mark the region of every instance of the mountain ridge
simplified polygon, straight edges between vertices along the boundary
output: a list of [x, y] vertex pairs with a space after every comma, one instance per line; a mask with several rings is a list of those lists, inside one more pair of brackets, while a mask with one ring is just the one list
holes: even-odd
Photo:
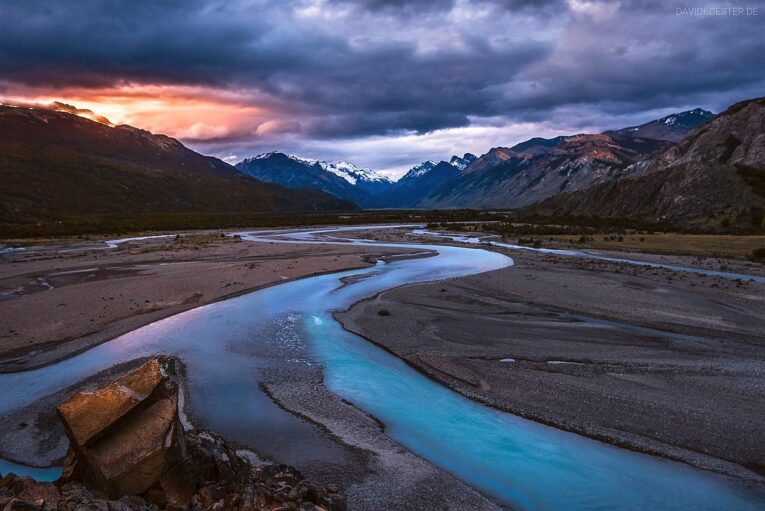
[[623, 128], [618, 130], [606, 131], [603, 133], [608, 134], [614, 133], [634, 137], [649, 138], [659, 140], [666, 140], [672, 142], [679, 142], [687, 136], [692, 131], [714, 118], [715, 114], [709, 111], [699, 108], [672, 114], [640, 125]]
[[448, 162], [444, 160], [437, 162], [429, 160], [414, 166], [398, 180], [388, 192], [379, 198], [387, 207], [398, 208], [416, 206], [422, 197], [434, 189], [441, 187], [456, 176], [475, 160], [476, 156], [470, 153], [466, 153], [461, 157], [453, 155]]
[[36, 218], [55, 218], [75, 214], [209, 212], [348, 209], [354, 206], [317, 191], [295, 191], [253, 180], [219, 159], [194, 152], [176, 139], [125, 125], [109, 126], [71, 113], [22, 107], [0, 105], [0, 173], [3, 185], [0, 195], [0, 211], [6, 221], [29, 221]]
[[239, 172], [262, 181], [283, 186], [292, 189], [317, 189], [340, 199], [349, 200], [363, 207], [371, 205], [376, 194], [386, 191], [392, 183], [388, 178], [368, 169], [361, 168], [347, 162], [331, 163], [320, 160], [300, 157], [276, 151], [273, 151], [242, 160], [234, 166]]
[[668, 146], [669, 142], [616, 135], [596, 134], [578, 134], [550, 139], [535, 138], [519, 143], [512, 147], [496, 147], [472, 162], [453, 179], [421, 200], [416, 206], [431, 208], [475, 207], [508, 209], [525, 206], [562, 192], [584, 188], [599, 182], [612, 179], [627, 168], [653, 152]]
[[[549, 138], [534, 137], [509, 147], [494, 147], [479, 157], [468, 153], [442, 161], [428, 160], [414, 166], [396, 181], [377, 179], [359, 183], [343, 174], [342, 167], [359, 172], [360, 168], [346, 162], [332, 164], [315, 159], [288, 155], [274, 151], [246, 159], [236, 165], [240, 170], [262, 180], [294, 188], [300, 187], [317, 188], [333, 195], [351, 200], [366, 208], [513, 208], [524, 207], [558, 194], [579, 190], [637, 172], [641, 162], [657, 152], [665, 149], [712, 118], [714, 114], [700, 108], [676, 113], [636, 126], [596, 133], [585, 133]], [[253, 169], [255, 161], [268, 159], [279, 154], [310, 167], [318, 167], [347, 181], [352, 186], [318, 174], [316, 170], [306, 170], [303, 176], [288, 175], [298, 170], [290, 163], [283, 168]], [[362, 176], [374, 176], [375, 172], [364, 168]]]
[[665, 221], [682, 227], [725, 228], [736, 226], [742, 228], [763, 227], [765, 206], [765, 98], [755, 98], [735, 104], [694, 131], [679, 143], [636, 166], [633, 174], [611, 182], [600, 184], [589, 189], [552, 197], [529, 208], [527, 212], [545, 215], [619, 217]]
[[[292, 155], [278, 151], [271, 151], [242, 160], [234, 166], [241, 172], [264, 181], [292, 188], [310, 188], [319, 189], [336, 197], [351, 200], [364, 207], [406, 207], [417, 201], [426, 190], [443, 183], [446, 175], [463, 170], [477, 157], [467, 152], [462, 156], [452, 156], [450, 160], [437, 162], [430, 160], [416, 165], [395, 181], [370, 169], [363, 168], [347, 162], [332, 163], [321, 160]], [[435, 169], [436, 173], [423, 177]]]

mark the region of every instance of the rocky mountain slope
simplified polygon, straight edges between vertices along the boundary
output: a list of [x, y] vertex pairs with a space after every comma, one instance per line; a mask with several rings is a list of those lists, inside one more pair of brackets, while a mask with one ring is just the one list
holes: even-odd
[[289, 155], [278, 152], [269, 152], [239, 162], [234, 166], [242, 173], [268, 183], [273, 183], [293, 189], [303, 188], [320, 190], [335, 197], [348, 200], [365, 207], [369, 207], [375, 203], [374, 197], [387, 191], [392, 185], [390, 179], [371, 170], [360, 168], [347, 162], [333, 163]]
[[124, 125], [112, 127], [68, 113], [0, 105], [0, 217], [4, 221], [21, 221], [53, 219], [68, 215], [86, 215], [106, 213], [225, 212], [244, 212], [282, 210], [319, 210], [355, 207], [319, 191], [296, 191], [258, 181], [243, 175], [231, 166], [218, 159], [201, 155], [187, 148], [177, 140]]
[[615, 134], [633, 137], [646, 138], [676, 142], [681, 141], [695, 129], [703, 125], [714, 117], [714, 113], [698, 108], [674, 114], [637, 126], [633, 126], [614, 131], [606, 131], [605, 134], [611, 135]]
[[622, 217], [656, 221], [667, 221], [680, 226], [722, 228], [733, 226], [748, 227], [762, 226], [765, 207], [765, 97], [737, 103], [695, 131], [678, 144], [634, 167], [630, 175], [614, 181], [598, 184], [589, 189], [557, 196], [532, 207], [527, 211], [541, 214]]
[[413, 207], [417, 206], [421, 200], [434, 190], [439, 188], [454, 178], [472, 162], [477, 158], [472, 153], [466, 153], [463, 157], [453, 156], [449, 162], [443, 161], [437, 162], [430, 160], [419, 164], [412, 168], [403, 176], [385, 193], [378, 197], [378, 203], [384, 207], [394, 208]]
[[468, 165], [452, 179], [423, 198], [415, 205], [430, 208], [515, 208], [529, 205], [559, 193], [583, 189], [598, 183], [615, 179], [629, 166], [657, 151], [669, 147], [669, 142], [614, 134], [584, 134], [550, 139], [535, 138], [508, 148], [502, 147], [494, 148]]
[[528, 206], [558, 194], [582, 190], [594, 185], [611, 181], [633, 172], [632, 166], [679, 141], [691, 131], [709, 121], [713, 114], [700, 108], [664, 117], [645, 124], [599, 134], [583, 134], [546, 139], [534, 138], [511, 147], [495, 147], [479, 158], [469, 153], [462, 157], [454, 156], [447, 162], [426, 161], [414, 167], [395, 183], [372, 172], [346, 163], [334, 164], [274, 152], [260, 155], [237, 164], [238, 170], [261, 180], [294, 188], [314, 188], [353, 201], [365, 208], [516, 208]]

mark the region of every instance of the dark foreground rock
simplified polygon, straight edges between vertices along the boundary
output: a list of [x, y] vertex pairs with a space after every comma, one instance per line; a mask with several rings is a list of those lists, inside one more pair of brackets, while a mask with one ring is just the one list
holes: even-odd
[[178, 380], [174, 360], [170, 358], [155, 358], [115, 381], [92, 392], [80, 392], [58, 406], [57, 410], [65, 428], [70, 444], [64, 468], [63, 479], [77, 481], [98, 489], [110, 497], [142, 494], [158, 481], [164, 487], [172, 487], [180, 500], [176, 504], [185, 504], [193, 488], [181, 488], [185, 479], [180, 475], [186, 456], [185, 435], [178, 415]]
[[0, 511], [41, 509], [76, 511], [169, 510], [313, 510], [342, 511], [346, 509], [345, 499], [333, 485], [318, 485], [305, 480], [298, 470], [288, 466], [257, 461], [245, 451], [238, 453], [219, 436], [207, 431], [186, 432], [179, 418], [178, 375], [174, 359], [162, 357], [150, 360], [137, 369], [94, 391], [78, 393], [60, 405], [57, 410], [71, 442], [62, 477], [54, 483], [39, 483], [30, 478], [6, 474], [0, 480]]
[[144, 510], [149, 511], [190, 509], [195, 510], [243, 511], [266, 510], [311, 510], [344, 511], [346, 507], [344, 498], [333, 485], [322, 486], [308, 482], [295, 468], [278, 464], [254, 464], [240, 456], [217, 435], [204, 431], [187, 433], [188, 457], [183, 465], [185, 475], [195, 488], [186, 507], [172, 503], [173, 497], [159, 484], [154, 485], [141, 495], [127, 495], [119, 497], [110, 497], [104, 492], [74, 481], [66, 482], [62, 479], [54, 483], [40, 483], [28, 477], [18, 477], [10, 472], [0, 479], [0, 507], [3, 511], [20, 510], [113, 511]]

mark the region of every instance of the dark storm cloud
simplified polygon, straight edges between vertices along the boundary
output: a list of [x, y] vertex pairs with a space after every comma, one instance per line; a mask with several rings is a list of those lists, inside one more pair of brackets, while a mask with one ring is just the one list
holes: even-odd
[[35, 2], [11, 0], [0, 5], [0, 65], [4, 75], [26, 83], [57, 83], [63, 85], [104, 85], [122, 79], [185, 83], [220, 83], [238, 73], [241, 69], [255, 65], [263, 73], [301, 64], [302, 57], [285, 46], [278, 53], [271, 42], [260, 40], [268, 30], [269, 20], [254, 16], [243, 21], [224, 5], [198, 1], [135, 2], [127, 0], [85, 0], [74, 3], [51, 0]]
[[281, 113], [292, 132], [317, 139], [408, 132], [422, 133], [470, 125], [480, 118], [543, 121], [569, 115], [569, 126], [578, 122], [571, 112], [586, 111], [621, 116], [643, 111], [690, 105], [720, 108], [765, 86], [765, 40], [762, 36], [763, 2], [746, 3], [760, 8], [760, 15], [736, 18], [676, 16], [678, 3], [649, 0], [635, 2], [496, 0], [450, 0], [266, 1], [162, 0], [151, 2], [128, 0], [81, 0], [75, 3], [56, 0], [5, 0], [0, 6], [0, 85], [6, 92], [35, 87], [109, 87], [124, 83], [186, 85], [235, 90], [254, 104]]
[[719, 110], [736, 100], [760, 94], [765, 81], [765, 38], [761, 37], [763, 25], [762, 16], [726, 17], [690, 17], [676, 15], [676, 5], [653, 1], [624, 3], [615, 9], [612, 15], [584, 19], [576, 18], [559, 40], [559, 49], [548, 59], [527, 68], [506, 91], [499, 108], [513, 109], [522, 119], [543, 120], [551, 110], [562, 106], [579, 105], [595, 106], [605, 113], [620, 113], [699, 104]]
[[[419, 11], [448, 10], [454, 7], [457, 2], [454, 0], [422, 0], [418, 1], [406, 0], [340, 0], [340, 3], [344, 3], [372, 10], [400, 10], [414, 12]], [[559, 0], [477, 0], [474, 4], [489, 4], [503, 8], [512, 10], [529, 9], [539, 10], [544, 9], [551, 5], [564, 3]]]
[[337, 136], [349, 137], [364, 133], [395, 133], [397, 129], [411, 131], [418, 133], [426, 133], [437, 129], [468, 126], [469, 120], [464, 114], [427, 110], [419, 111], [389, 112], [372, 112], [363, 116], [351, 115], [344, 115], [320, 117], [305, 124], [304, 133], [319, 137], [327, 133]]

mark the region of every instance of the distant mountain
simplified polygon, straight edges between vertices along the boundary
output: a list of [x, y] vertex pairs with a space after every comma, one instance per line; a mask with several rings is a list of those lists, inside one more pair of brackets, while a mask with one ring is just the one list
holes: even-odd
[[347, 162], [333, 163], [289, 155], [278, 152], [268, 152], [239, 162], [234, 166], [242, 173], [260, 180], [294, 189], [313, 189], [320, 190], [341, 199], [348, 200], [367, 208], [375, 202], [374, 197], [385, 192], [391, 188], [393, 183], [390, 179], [369, 169], [361, 168]]
[[52, 219], [74, 214], [192, 212], [245, 212], [279, 210], [319, 210], [355, 207], [319, 191], [296, 191], [260, 182], [243, 175], [231, 166], [218, 159], [201, 155], [185, 147], [177, 140], [124, 125], [113, 127], [69, 113], [0, 105], [0, 216], [5, 221], [32, 221], [36, 219]]
[[414, 167], [395, 183], [367, 170], [346, 163], [334, 164], [277, 153], [268, 153], [237, 163], [237, 169], [261, 180], [294, 188], [314, 188], [354, 202], [366, 208], [516, 208], [528, 206], [558, 194], [585, 189], [596, 184], [611, 181], [632, 173], [632, 165], [668, 147], [711, 119], [715, 115], [701, 108], [664, 117], [645, 124], [599, 134], [584, 134], [547, 139], [533, 138], [509, 148], [497, 146], [478, 158], [474, 155], [454, 156], [448, 161], [425, 161]]
[[455, 167], [460, 170], [463, 170], [478, 157], [471, 153], [466, 153], [461, 157], [455, 155], [450, 158], [449, 164]]
[[534, 138], [509, 148], [497, 147], [473, 161], [449, 180], [429, 193], [417, 202], [416, 206], [430, 208], [515, 208], [529, 205], [562, 192], [583, 189], [597, 183], [615, 179], [621, 175], [627, 167], [655, 152], [670, 146], [669, 142], [615, 134], [611, 135], [600, 134], [590, 135], [583, 134], [550, 139]]
[[317, 165], [324, 170], [340, 177], [352, 185], [364, 192], [373, 195], [385, 192], [392, 186], [393, 182], [389, 178], [370, 169], [362, 168], [351, 163], [345, 162], [331, 163], [314, 159], [299, 158], [293, 156], [291, 157], [309, 165]]
[[633, 137], [647, 138], [674, 142], [678, 142], [685, 138], [690, 132], [706, 123], [714, 117], [714, 113], [698, 108], [674, 114], [641, 125], [624, 128], [616, 131], [608, 131], [604, 133], [609, 135], [618, 134]]
[[385, 193], [378, 197], [379, 204], [384, 207], [395, 208], [412, 207], [418, 205], [421, 200], [433, 190], [439, 188], [454, 178], [472, 162], [477, 158], [474, 154], [466, 153], [463, 157], [453, 156], [449, 162], [443, 161], [437, 162], [430, 160], [419, 164], [411, 169], [403, 176]]
[[763, 213], [765, 209], [765, 97], [738, 103], [706, 123], [679, 143], [654, 157], [634, 166], [630, 175], [614, 181], [596, 185], [588, 189], [551, 198], [528, 209], [528, 212], [557, 215], [576, 215], [610, 217], [624, 217], [654, 221], [667, 221], [680, 226], [698, 227], [763, 226]]

